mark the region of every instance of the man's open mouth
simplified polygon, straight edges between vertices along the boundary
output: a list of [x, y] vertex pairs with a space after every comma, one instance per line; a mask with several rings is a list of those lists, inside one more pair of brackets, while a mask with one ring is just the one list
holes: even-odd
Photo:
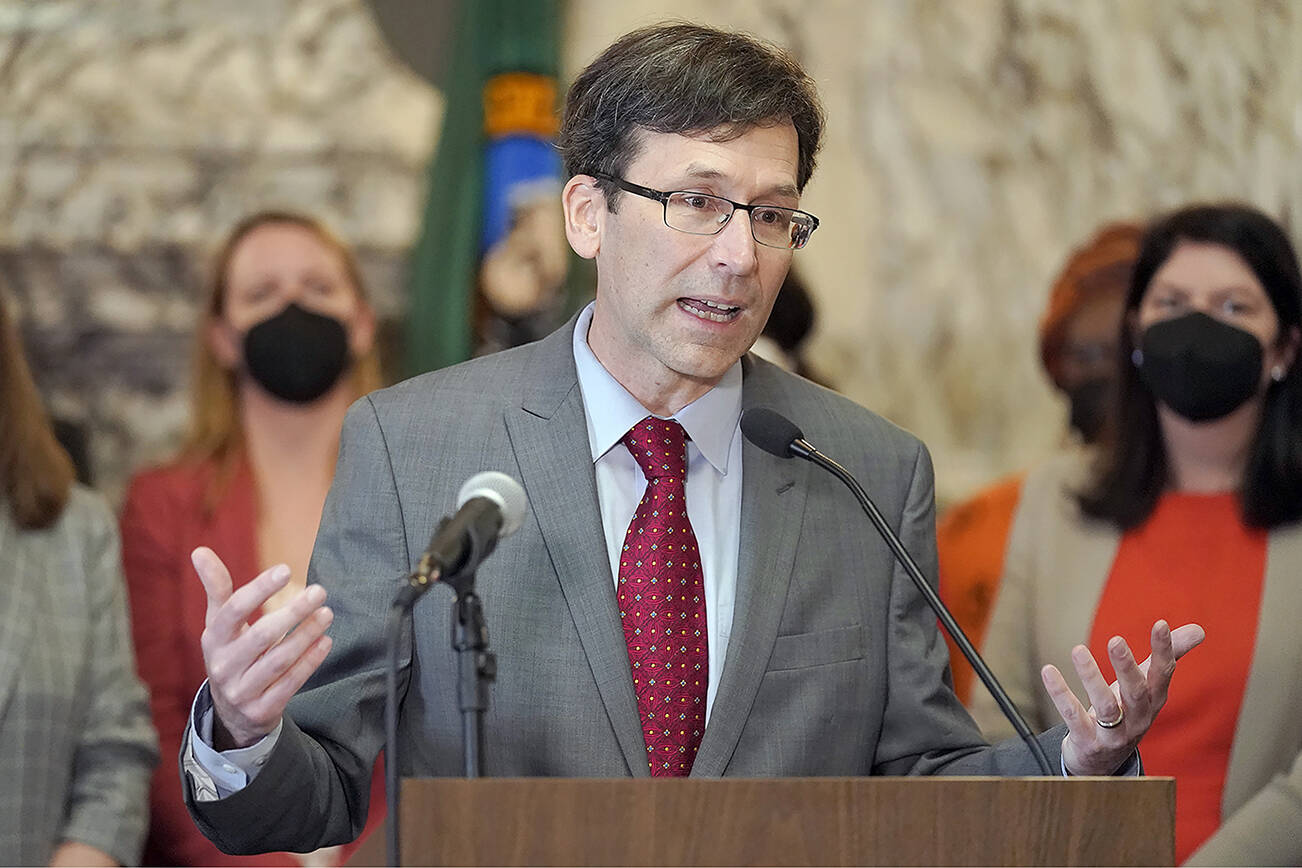
[[689, 298], [678, 298], [678, 306], [685, 311], [699, 318], [722, 323], [730, 322], [739, 315], [741, 308], [737, 306], [723, 304], [701, 299]]

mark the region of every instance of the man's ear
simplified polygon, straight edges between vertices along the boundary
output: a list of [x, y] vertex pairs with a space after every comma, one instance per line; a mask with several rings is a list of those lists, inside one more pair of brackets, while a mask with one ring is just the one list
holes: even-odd
[[570, 245], [578, 255], [586, 259], [594, 259], [599, 251], [602, 232], [607, 211], [605, 195], [597, 186], [594, 178], [587, 175], [576, 175], [569, 180], [562, 191], [562, 203], [564, 214], [564, 226], [567, 239]]

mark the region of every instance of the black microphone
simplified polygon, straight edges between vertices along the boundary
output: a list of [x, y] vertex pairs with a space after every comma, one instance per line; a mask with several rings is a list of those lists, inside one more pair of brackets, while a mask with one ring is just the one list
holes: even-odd
[[916, 563], [857, 480], [843, 467], [813, 446], [794, 423], [771, 409], [757, 407], [744, 410], [740, 424], [742, 432], [754, 445], [779, 458], [800, 457], [832, 473], [851, 490], [876, 529], [937, 616], [1035, 758], [1045, 776], [1056, 776], [1057, 772], [1052, 771], [1047, 757], [1028, 725], [994, 675], [931, 585], [926, 581]]
[[494, 549], [499, 539], [515, 532], [522, 524], [527, 502], [525, 492], [518, 482], [506, 474], [494, 471], [484, 471], [469, 478], [458, 493], [458, 510], [452, 517], [443, 519], [436, 528], [429, 544], [394, 602], [394, 606], [409, 607], [436, 582], [443, 581], [458, 591], [461, 578], [469, 576]]

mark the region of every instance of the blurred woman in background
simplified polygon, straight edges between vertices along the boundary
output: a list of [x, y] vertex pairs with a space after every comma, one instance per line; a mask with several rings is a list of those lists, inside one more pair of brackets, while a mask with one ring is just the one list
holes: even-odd
[[[305, 586], [309, 561], [324, 502], [332, 480], [343, 419], [351, 402], [381, 384], [374, 342], [376, 323], [354, 254], [314, 218], [289, 212], [262, 212], [237, 224], [218, 253], [206, 308], [197, 333], [192, 426], [177, 462], [138, 474], [131, 483], [122, 515], [123, 546], [140, 672], [149, 685], [164, 758], [149, 795], [152, 813], [145, 865], [329, 864], [345, 857], [340, 849], [297, 858], [284, 853], [252, 858], [225, 856], [195, 828], [183, 805], [177, 757], [195, 693], [205, 677], [200, 642], [205, 619], [206, 595], [191, 566], [190, 552], [203, 544], [217, 551], [237, 577], [253, 577], [274, 564], [288, 563], [295, 579], [268, 604], [274, 608]], [[382, 794], [371, 820], [383, 814]]]
[[147, 822], [146, 791], [157, 754], [144, 687], [136, 676], [130, 641], [118, 536], [111, 511], [99, 497], [74, 483], [73, 465], [55, 438], [25, 360], [18, 333], [0, 297], [0, 781], [0, 865], [132, 865], [138, 860]]
[[[1294, 250], [1283, 230], [1259, 211], [1235, 204], [1182, 209], [1156, 222], [1145, 234], [1134, 270], [1119, 338], [1121, 368], [1115, 430], [1095, 457], [1065, 457], [1030, 474], [1024, 486], [985, 648], [987, 660], [1034, 725], [1056, 721], [1053, 705], [1038, 687], [1040, 663], [1052, 660], [1062, 672], [1074, 672], [1062, 650], [1066, 636], [1105, 659], [1108, 636], [1142, 644], [1154, 619], [1203, 624], [1208, 638], [1172, 683], [1166, 706], [1142, 743], [1145, 771], [1177, 778], [1176, 861], [1197, 864], [1302, 864], [1302, 632], [1302, 378], [1295, 363], [1302, 338], [1302, 278]], [[973, 698], [974, 714], [990, 737], [1007, 729], [992, 700], [979, 691]]]

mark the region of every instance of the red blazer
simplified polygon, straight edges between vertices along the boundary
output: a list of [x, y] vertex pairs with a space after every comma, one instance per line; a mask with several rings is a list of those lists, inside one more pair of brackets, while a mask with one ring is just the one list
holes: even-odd
[[[274, 853], [251, 857], [231, 856], [221, 852], [196, 828], [183, 803], [178, 756], [194, 695], [206, 677], [200, 643], [206, 612], [206, 594], [190, 563], [190, 551], [203, 544], [211, 548], [226, 562], [236, 589], [259, 574], [256, 536], [257, 496], [251, 471], [243, 461], [211, 510], [204, 507], [208, 487], [217, 468], [213, 464], [189, 462], [144, 471], [132, 479], [121, 516], [122, 544], [138, 670], [150, 691], [153, 720], [159, 736], [161, 760], [151, 780], [150, 801], [151, 822], [142, 865], [301, 865], [290, 853]], [[383, 821], [383, 763], [378, 761], [373, 778], [370, 816], [361, 840]], [[356, 842], [341, 849], [340, 862], [358, 846]]]

